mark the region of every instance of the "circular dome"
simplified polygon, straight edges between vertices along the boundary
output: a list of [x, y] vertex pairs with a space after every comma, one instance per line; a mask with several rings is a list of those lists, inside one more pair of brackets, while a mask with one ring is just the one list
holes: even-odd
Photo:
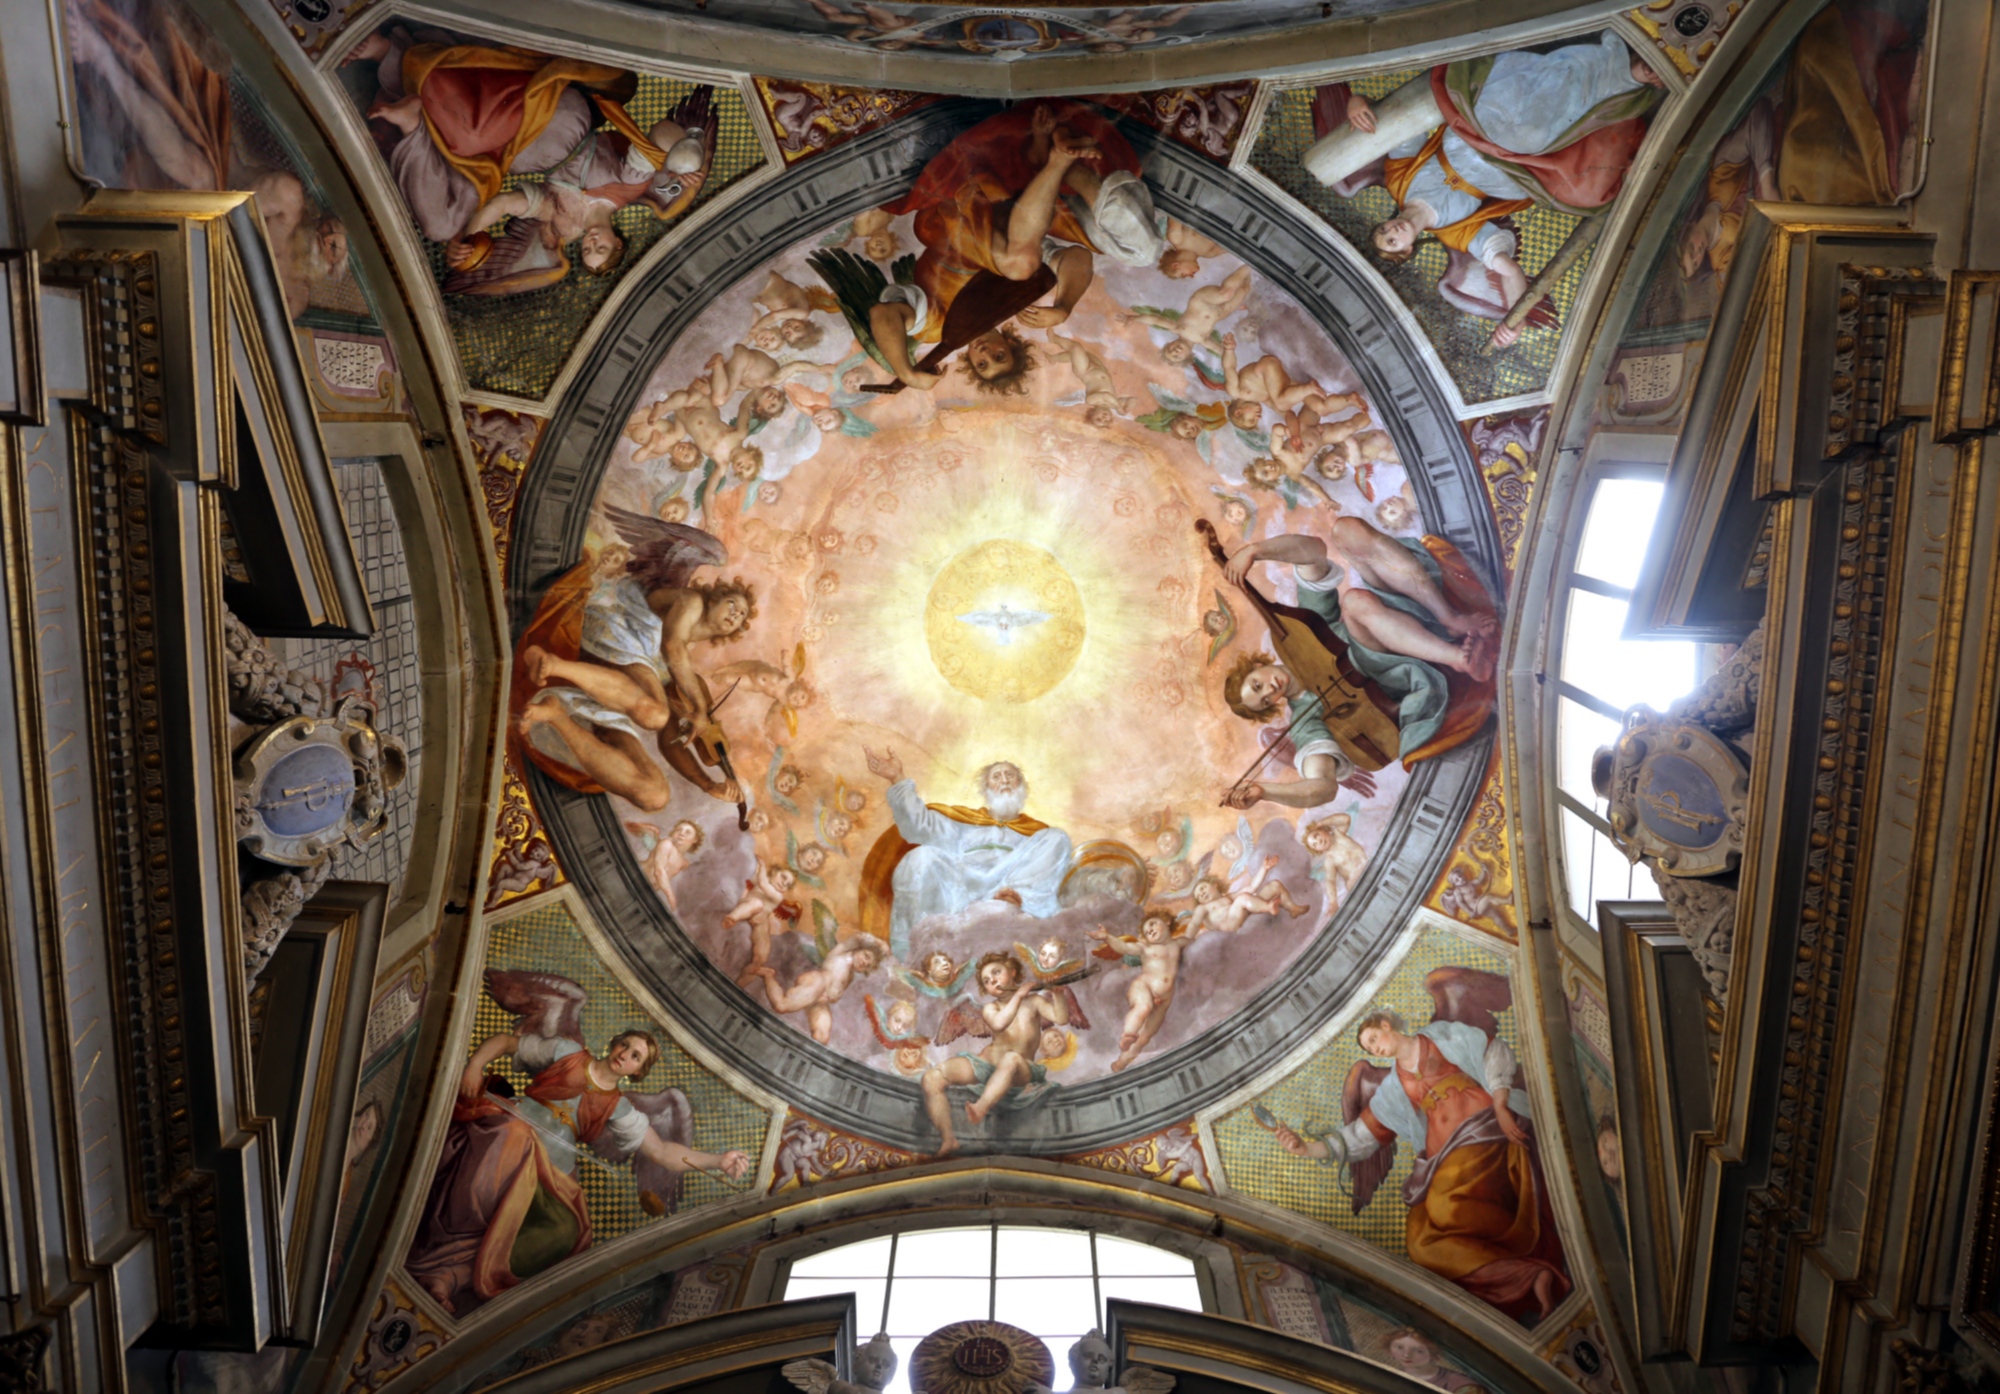
[[[967, 336], [936, 301], [970, 301], [938, 266], [1010, 213], [978, 207], [982, 176], [1005, 188], [1043, 120], [1028, 103], [994, 119], [956, 104], [815, 162], [628, 303], [628, 331], [608, 336], [637, 371], [596, 385], [549, 428], [556, 456], [587, 461], [559, 488], [524, 494], [520, 524], [545, 566], [523, 611], [516, 729], [563, 857], [631, 964], [717, 1053], [829, 1119], [928, 1150], [951, 1125], [963, 1145], [1055, 1150], [1184, 1118], [1288, 1043], [1281, 1035], [1341, 1008], [1400, 929], [1484, 769], [1490, 698], [1492, 524], [1462, 480], [1471, 467], [1398, 332], [1351, 359], [1327, 328], [1375, 314], [1313, 231], [1260, 216], [1254, 243], [1230, 236], [1248, 191], [1177, 151], [1134, 152], [1076, 103], [1058, 103], [1058, 131], [1082, 132], [1156, 202], [1150, 216], [1190, 257], [1104, 253], [1057, 208], [1047, 286]], [[1311, 627], [1353, 661], [1336, 691], [1290, 646]], [[936, 380], [900, 387], [930, 343], [952, 338]], [[879, 180], [857, 196], [842, 173]]]

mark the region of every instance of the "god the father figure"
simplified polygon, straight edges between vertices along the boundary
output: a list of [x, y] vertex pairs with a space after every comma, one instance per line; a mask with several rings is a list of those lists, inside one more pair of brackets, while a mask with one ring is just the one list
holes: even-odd
[[983, 768], [976, 779], [985, 805], [982, 809], [923, 803], [893, 750], [879, 753], [864, 749], [871, 772], [891, 783], [885, 795], [899, 836], [879, 841], [863, 870], [864, 886], [886, 880], [892, 895], [888, 927], [892, 953], [900, 961], [908, 962], [913, 930], [928, 916], [953, 914], [983, 900], [1006, 900], [1032, 916], [1047, 917], [1059, 909], [1057, 894], [1071, 863], [1072, 845], [1068, 835], [1022, 813], [1029, 793], [1020, 768], [1005, 760]]

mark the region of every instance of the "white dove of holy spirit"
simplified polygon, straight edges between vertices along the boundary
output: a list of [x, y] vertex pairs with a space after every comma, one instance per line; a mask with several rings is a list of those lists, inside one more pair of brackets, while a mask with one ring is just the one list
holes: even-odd
[[1016, 610], [1003, 601], [997, 608], [970, 612], [957, 616], [958, 621], [982, 630], [997, 646], [1010, 647], [1017, 635], [1051, 618], [1050, 613], [1037, 610]]

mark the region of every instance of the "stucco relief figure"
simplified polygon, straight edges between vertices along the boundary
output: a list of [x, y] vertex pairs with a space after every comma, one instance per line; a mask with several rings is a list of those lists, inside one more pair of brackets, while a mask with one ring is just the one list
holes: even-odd
[[[1386, 187], [1398, 205], [1396, 215], [1375, 227], [1371, 238], [1376, 255], [1386, 262], [1407, 260], [1425, 235], [1437, 238], [1452, 255], [1439, 293], [1458, 310], [1500, 320], [1528, 290], [1529, 279], [1520, 265], [1518, 239], [1502, 220], [1538, 204], [1581, 216], [1606, 208], [1616, 199], [1664, 83], [1609, 30], [1594, 42], [1568, 44], [1547, 53], [1513, 51], [1440, 65], [1375, 105], [1343, 83], [1321, 89], [1315, 104], [1324, 138], [1306, 155], [1309, 170], [1344, 198], [1376, 183]], [[1514, 343], [1520, 330], [1504, 325], [1491, 336], [1496, 347]]]
[[[1177, 1382], [1174, 1375], [1144, 1365], [1127, 1368], [1122, 1378], [1117, 1378], [1115, 1353], [1099, 1330], [1094, 1328], [1071, 1347], [1067, 1357], [1073, 1379], [1070, 1394], [1169, 1394]], [[1030, 1381], [1023, 1394], [1052, 1394], [1048, 1387]]]
[[[453, 34], [395, 24], [367, 36], [343, 61], [372, 67], [378, 94], [366, 114], [395, 132], [386, 153], [393, 176], [425, 237], [446, 245], [447, 293], [493, 295], [536, 289], [562, 280], [571, 269], [567, 246], [575, 242], [585, 270], [608, 275], [622, 263], [626, 245], [612, 218], [625, 207], [644, 203], [663, 219], [679, 216], [699, 194], [713, 159], [716, 135], [712, 88], [699, 88], [662, 119], [643, 131], [625, 109], [637, 91], [636, 74], [610, 65], [458, 40]], [[508, 227], [496, 238], [484, 230], [504, 220]]]
[[[706, 1168], [739, 1179], [752, 1164], [743, 1152], [708, 1153], [693, 1148], [694, 1114], [685, 1094], [673, 1087], [650, 1095], [628, 1091], [658, 1063], [659, 1041], [644, 1029], [615, 1034], [602, 1057], [592, 1056], [581, 1035], [585, 993], [577, 983], [554, 973], [487, 969], [484, 982], [495, 1003], [517, 1016], [515, 1032], [492, 1036], [478, 1046], [463, 1072], [444, 1149], [404, 1268], [446, 1311], [461, 1315], [591, 1245], [592, 1227], [578, 1168], [631, 1161], [644, 1206], [660, 1215], [677, 1207], [684, 1172]], [[531, 1077], [523, 1097], [487, 1069], [506, 1056]]]
[[[1259, 563], [1291, 565], [1301, 608], [1320, 618], [1364, 681], [1381, 694], [1401, 733], [1399, 754], [1406, 765], [1449, 749], [1482, 727], [1491, 710], [1497, 627], [1493, 604], [1454, 547], [1442, 538], [1394, 539], [1357, 518], [1341, 516], [1322, 537], [1293, 533], [1239, 547], [1228, 559], [1224, 576], [1241, 585]], [[1262, 723], [1289, 712], [1299, 780], [1287, 783], [1245, 782], [1229, 792], [1229, 802], [1245, 809], [1264, 799], [1296, 808], [1316, 808], [1357, 775], [1353, 762], [1333, 738], [1318, 700], [1283, 662], [1268, 654], [1253, 653], [1240, 656], [1223, 680], [1223, 699], [1240, 717]]]
[[894, 751], [866, 752], [870, 771], [889, 782], [886, 799], [895, 823], [870, 850], [862, 877], [862, 927], [872, 932], [886, 918], [890, 950], [899, 961], [909, 960], [913, 931], [928, 918], [955, 914], [981, 901], [1005, 901], [1029, 916], [1045, 917], [1056, 914], [1061, 883], [1071, 866], [1072, 848], [1068, 835], [1024, 814], [1029, 786], [1017, 766], [1003, 761], [989, 766], [978, 776], [983, 808], [923, 802]]
[[515, 736], [536, 766], [580, 793], [610, 791], [651, 813], [664, 809], [672, 795], [663, 764], [715, 798], [735, 803], [743, 798], [740, 782], [711, 756], [727, 748], [707, 685], [693, 662], [697, 645], [719, 645], [744, 635], [755, 612], [752, 590], [740, 581], [694, 581], [696, 571], [725, 563], [729, 556], [717, 539], [698, 529], [612, 509], [610, 518], [626, 542], [580, 564], [551, 586], [523, 640], [515, 680]]
[[809, 1358], [789, 1362], [780, 1368], [785, 1379], [804, 1394], [879, 1394], [895, 1376], [899, 1361], [889, 1337], [879, 1332], [871, 1341], [856, 1350], [853, 1359], [854, 1380], [841, 1379], [835, 1366], [827, 1361]]
[[1343, 1127], [1311, 1139], [1273, 1120], [1275, 1139], [1292, 1155], [1348, 1169], [1356, 1215], [1366, 1208], [1395, 1163], [1398, 1146], [1406, 1143], [1416, 1155], [1416, 1167], [1403, 1187], [1408, 1257], [1528, 1326], [1551, 1313], [1572, 1288], [1547, 1193], [1517, 1055], [1499, 1035], [1496, 1014], [1512, 1007], [1511, 988], [1504, 976], [1465, 967], [1444, 967], [1428, 973], [1424, 983], [1436, 1006], [1431, 1023], [1413, 1033], [1394, 1011], [1373, 1011], [1363, 1018], [1355, 1036], [1365, 1054], [1388, 1062], [1355, 1061], [1342, 1090]]

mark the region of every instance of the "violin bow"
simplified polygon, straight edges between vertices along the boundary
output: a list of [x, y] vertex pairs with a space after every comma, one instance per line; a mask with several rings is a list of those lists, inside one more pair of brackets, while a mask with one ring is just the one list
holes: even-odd
[[[1272, 758], [1278, 743], [1273, 740], [1238, 778], [1222, 801], [1222, 806], [1228, 806], [1228, 799], [1241, 790]], [[1281, 738], [1288, 738], [1304, 720], [1315, 714], [1325, 701], [1323, 694], [1315, 691], [1310, 694], [1310, 699], [1291, 720], [1282, 733]]]

